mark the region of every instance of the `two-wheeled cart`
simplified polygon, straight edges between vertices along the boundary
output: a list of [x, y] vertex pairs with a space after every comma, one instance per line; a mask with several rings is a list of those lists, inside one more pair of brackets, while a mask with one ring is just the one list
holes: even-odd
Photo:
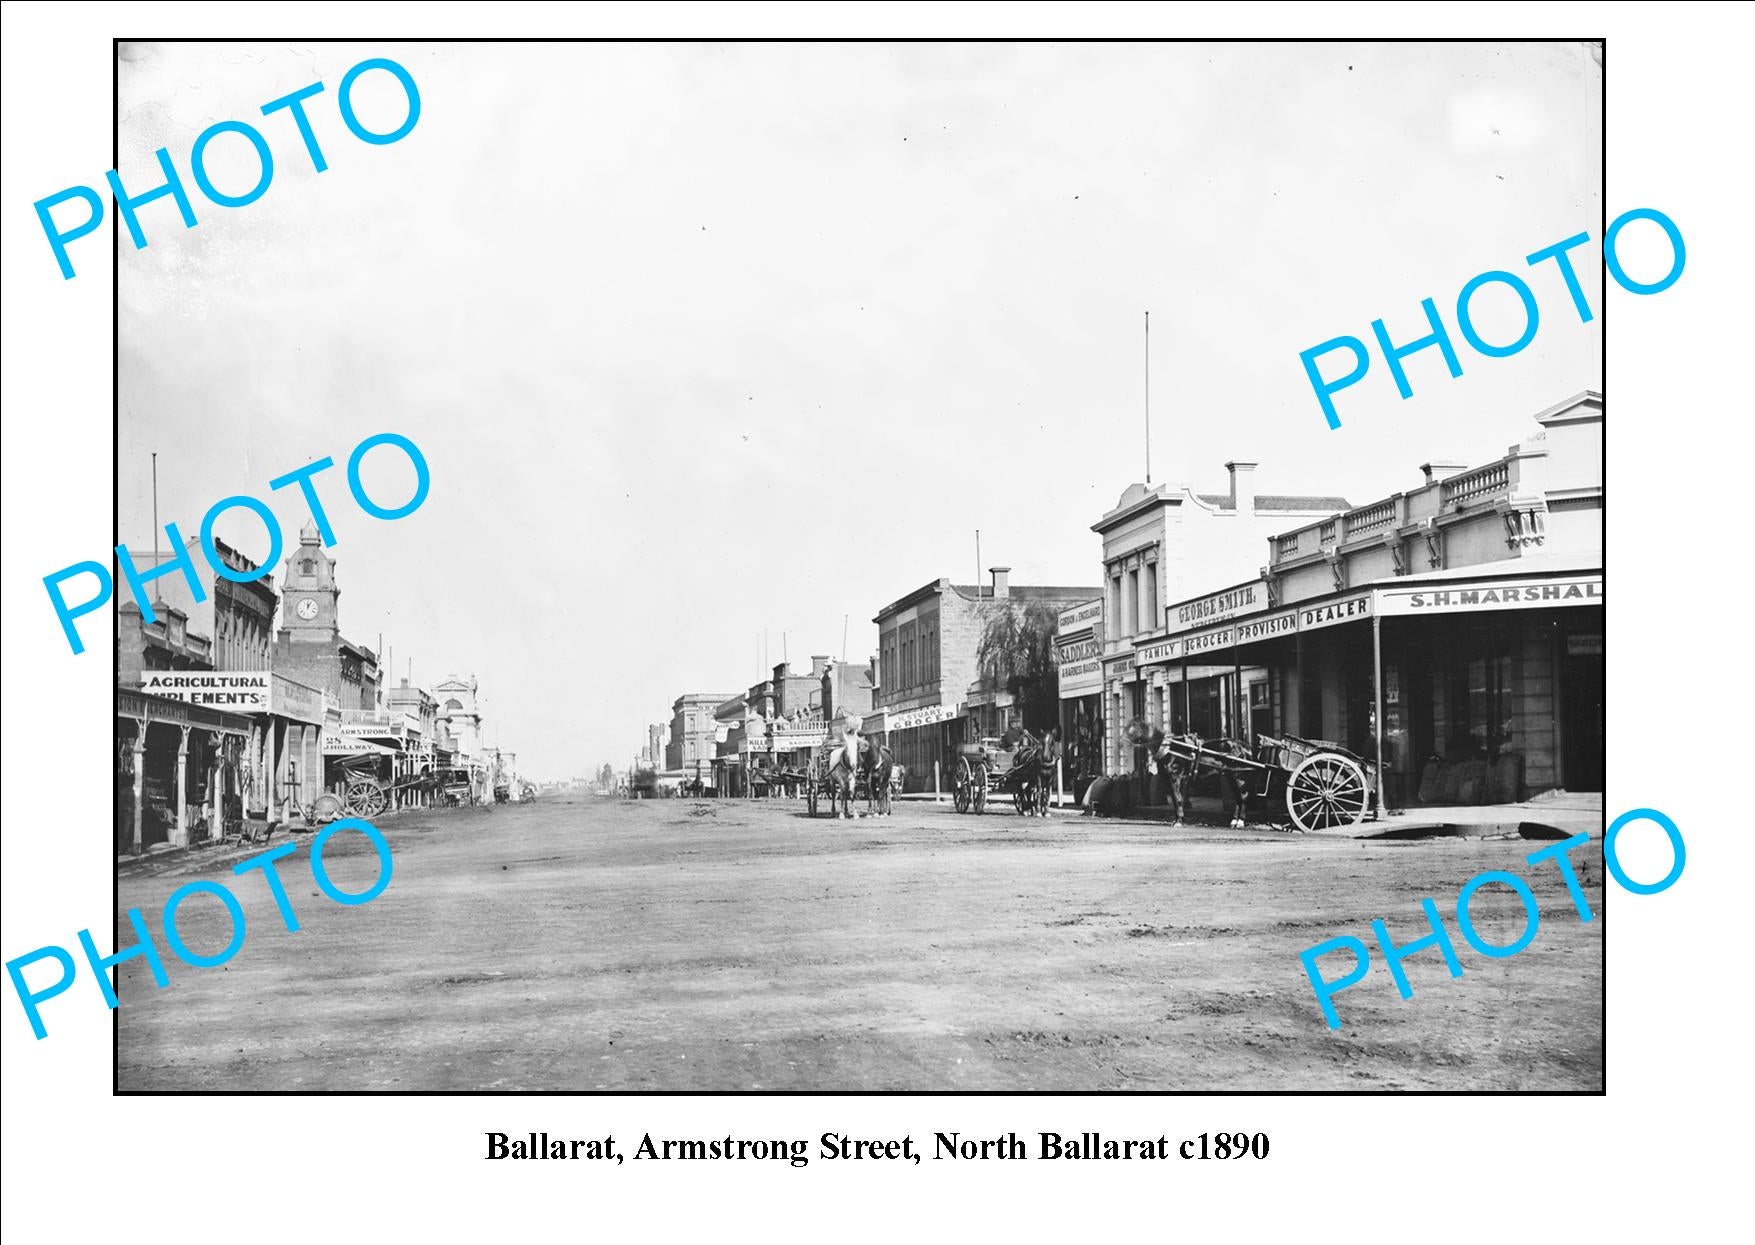
[[1230, 739], [1203, 740], [1193, 735], [1164, 737], [1159, 756], [1194, 771], [1220, 774], [1231, 783], [1238, 797], [1281, 803], [1296, 829], [1307, 833], [1355, 825], [1375, 809], [1375, 763], [1335, 743], [1292, 736], [1258, 736], [1253, 750]]

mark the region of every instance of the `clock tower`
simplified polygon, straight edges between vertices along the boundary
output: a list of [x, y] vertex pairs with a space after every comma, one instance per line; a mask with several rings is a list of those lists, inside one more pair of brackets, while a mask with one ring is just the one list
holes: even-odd
[[338, 637], [338, 589], [335, 578], [335, 562], [324, 549], [314, 524], [308, 522], [299, 533], [299, 545], [286, 559], [282, 587], [280, 636], [295, 641], [335, 641]]

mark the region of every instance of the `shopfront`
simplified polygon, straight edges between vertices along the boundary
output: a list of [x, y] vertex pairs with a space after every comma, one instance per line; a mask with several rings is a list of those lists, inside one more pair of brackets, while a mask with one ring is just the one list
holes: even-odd
[[1099, 599], [1060, 611], [1055, 644], [1059, 701], [1058, 732], [1063, 745], [1066, 787], [1075, 798], [1081, 798], [1088, 783], [1103, 771], [1103, 688], [1102, 653], [1104, 645], [1103, 601]]
[[252, 724], [248, 717], [195, 700], [213, 693], [211, 688], [166, 688], [168, 695], [117, 689], [116, 852], [136, 855], [157, 843], [184, 846], [220, 840], [229, 824], [241, 821], [243, 810], [243, 759]]
[[1378, 589], [1383, 671], [1383, 744], [1387, 782], [1394, 777], [1391, 803], [1444, 805], [1512, 802], [1542, 791], [1601, 792], [1604, 778], [1604, 601], [1601, 570], [1554, 574], [1428, 577]]
[[947, 757], [954, 755], [957, 747], [969, 739], [970, 726], [961, 705], [940, 704], [903, 710], [885, 710], [884, 737], [895, 761], [904, 767], [904, 792], [933, 792], [937, 781], [944, 791], [949, 778], [940, 771]]
[[1284, 734], [1334, 743], [1367, 759], [1379, 758], [1385, 807], [1513, 803], [1545, 790], [1601, 791], [1603, 777], [1603, 600], [1601, 570], [1508, 572], [1502, 563], [1440, 574], [1398, 577], [1142, 645], [1134, 655], [1134, 669], [1145, 673], [1133, 693], [1151, 725], [1254, 743], [1255, 736]]

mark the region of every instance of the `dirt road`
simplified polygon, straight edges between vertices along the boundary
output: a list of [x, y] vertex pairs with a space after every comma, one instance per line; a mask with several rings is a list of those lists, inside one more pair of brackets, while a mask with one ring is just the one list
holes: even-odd
[[[913, 803], [888, 819], [810, 820], [799, 803], [625, 802], [579, 796], [527, 805], [400, 815], [382, 823], [396, 859], [391, 887], [368, 905], [342, 908], [317, 893], [306, 846], [280, 866], [301, 929], [288, 933], [261, 879], [231, 877], [232, 854], [180, 853], [126, 868], [121, 904], [140, 907], [156, 933], [165, 898], [195, 875], [223, 879], [242, 900], [250, 926], [245, 946], [224, 968], [194, 969], [165, 955], [172, 985], [159, 991], [137, 958], [122, 967], [119, 1082], [123, 1089], [1010, 1090], [1601, 1089], [1603, 870], [1596, 842], [1576, 855], [1597, 921], [1581, 925], [1554, 867], [1525, 868], [1526, 841], [1367, 842], [1056, 817], [1044, 823], [993, 810], [979, 819]], [[1343, 1028], [1325, 1026], [1297, 953], [1340, 933], [1365, 938], [1379, 916], [1404, 943], [1427, 933], [1417, 901], [1429, 895], [1451, 916], [1461, 883], [1487, 868], [1527, 877], [1543, 914], [1534, 943], [1511, 959], [1486, 960], [1452, 932], [1465, 973], [1453, 981], [1435, 950], [1405, 961], [1415, 995], [1403, 1002], [1378, 958], [1365, 981], [1336, 997]], [[1523, 930], [1523, 908], [1509, 891], [1489, 887], [1471, 906], [1482, 936], [1503, 946]], [[361, 835], [342, 834], [325, 853], [338, 886], [361, 891], [375, 874], [375, 856]], [[201, 897], [179, 915], [184, 940], [206, 954], [224, 945], [228, 926], [218, 901]]]

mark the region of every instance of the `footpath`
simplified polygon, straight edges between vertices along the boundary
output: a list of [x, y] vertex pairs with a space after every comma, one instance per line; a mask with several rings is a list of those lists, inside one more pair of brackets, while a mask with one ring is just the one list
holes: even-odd
[[[1573, 793], [1557, 791], [1516, 803], [1463, 806], [1433, 806], [1396, 810], [1374, 819], [1368, 818], [1355, 825], [1315, 832], [1318, 836], [1367, 839], [1484, 838], [1526, 837], [1559, 839], [1584, 831], [1600, 836], [1604, 823], [1602, 793]], [[1194, 797], [1192, 824], [1223, 829], [1227, 822], [1218, 799]], [[1167, 806], [1146, 806], [1103, 817], [1103, 821], [1150, 823], [1171, 821], [1171, 812]], [[951, 810], [950, 796], [936, 797], [930, 792], [897, 795], [897, 801], [939, 803], [947, 810]], [[1078, 817], [1082, 811], [1068, 799], [1066, 807], [1054, 809], [1056, 815]], [[1250, 829], [1276, 828], [1258, 821], [1250, 821]], [[990, 811], [1011, 811], [1008, 803], [1002, 808], [990, 800]]]

